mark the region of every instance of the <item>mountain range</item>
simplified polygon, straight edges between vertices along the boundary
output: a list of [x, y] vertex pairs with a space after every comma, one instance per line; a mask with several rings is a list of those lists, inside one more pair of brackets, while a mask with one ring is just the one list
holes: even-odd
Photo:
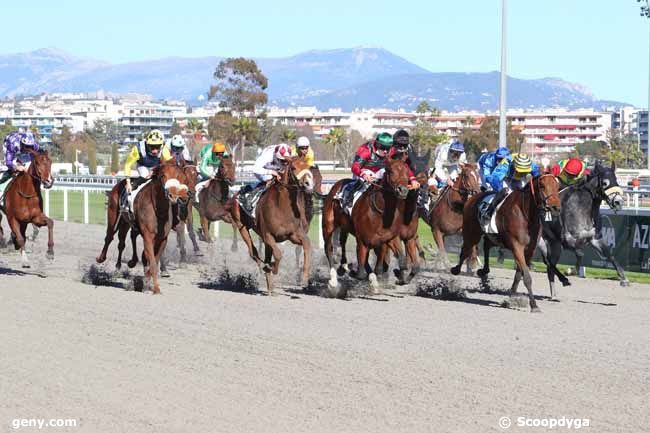
[[[283, 58], [256, 58], [259, 67], [269, 79], [269, 104], [280, 106], [315, 106], [322, 109], [339, 107], [348, 111], [357, 108], [399, 108], [412, 109], [423, 100], [438, 108], [451, 111], [466, 110], [492, 111], [497, 109], [499, 94], [499, 72], [480, 73], [432, 72], [384, 49], [371, 47], [358, 47], [348, 49], [314, 50]], [[0, 97], [39, 94], [45, 92], [90, 92], [100, 90], [113, 93], [148, 93], [159, 99], [181, 99], [195, 104], [205, 95], [212, 81], [212, 74], [222, 57], [205, 57], [195, 58], [171, 57], [148, 61], [113, 64], [95, 59], [79, 57], [56, 48], [45, 48], [30, 52], [5, 55], [0, 55]], [[557, 78], [521, 79], [508, 77], [508, 107], [513, 108], [542, 108], [555, 107], [600, 109], [628, 105], [622, 102], [599, 100], [584, 86]]]

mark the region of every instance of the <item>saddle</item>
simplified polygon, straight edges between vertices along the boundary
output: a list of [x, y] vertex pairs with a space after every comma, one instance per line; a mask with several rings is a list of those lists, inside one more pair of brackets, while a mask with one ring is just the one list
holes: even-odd
[[477, 206], [478, 210], [478, 216], [483, 232], [487, 234], [498, 234], [498, 230], [496, 222], [496, 216], [499, 210], [511, 192], [508, 192], [494, 208], [494, 210], [490, 212], [490, 205], [496, 197], [497, 193], [493, 191], [486, 193], [481, 199]]
[[12, 176], [10, 179], [0, 185], [0, 209], [4, 209], [4, 205], [5, 193], [9, 188], [10, 185], [15, 181], [16, 177], [17, 176]]
[[338, 200], [342, 208], [347, 214], [351, 216], [353, 208], [356, 203], [363, 193], [369, 189], [370, 184], [359, 179], [347, 179], [341, 188], [334, 197], [335, 200]]
[[249, 184], [244, 187], [237, 196], [237, 200], [241, 208], [250, 218], [255, 219], [256, 208], [262, 195], [267, 191], [266, 182], [261, 182], [254, 186]]

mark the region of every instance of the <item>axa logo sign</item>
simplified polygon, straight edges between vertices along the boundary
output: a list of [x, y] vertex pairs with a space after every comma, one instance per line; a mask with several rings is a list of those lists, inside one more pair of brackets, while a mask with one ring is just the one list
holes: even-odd
[[603, 238], [611, 248], [616, 248], [616, 238], [615, 229], [608, 215], [602, 215], [601, 218], [602, 224], [602, 228], [601, 233]]
[[650, 229], [650, 225], [645, 225], [635, 224], [634, 228], [634, 232], [632, 246], [633, 248], [646, 249], [650, 249], [649, 239]]

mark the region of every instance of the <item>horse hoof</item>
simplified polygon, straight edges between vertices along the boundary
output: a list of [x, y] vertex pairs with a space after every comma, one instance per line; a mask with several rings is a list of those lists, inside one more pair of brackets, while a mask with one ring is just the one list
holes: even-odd
[[155, 295], [160, 295], [161, 293], [160, 288], [154, 287], [152, 290], [152, 294]]
[[630, 286], [630, 282], [627, 280], [622, 280], [624, 281], [620, 281], [620, 286], [623, 287], [628, 287]]
[[533, 307], [535, 308], [531, 308], [531, 313], [542, 313], [541, 309], [538, 308], [540, 307]]
[[170, 273], [167, 271], [161, 271], [161, 275], [160, 273], [161, 278], [170, 278]]
[[489, 275], [489, 270], [481, 269], [480, 268], [477, 272], [477, 276], [481, 277], [482, 278], [487, 277], [488, 273]]
[[49, 260], [54, 260], [54, 252], [52, 251], [48, 251], [46, 254], [46, 258]]
[[27, 269], [31, 268], [31, 265], [26, 263], [24, 264], [22, 264], [22, 268]]
[[234, 246], [231, 246], [231, 252], [236, 252], [238, 251], [238, 247], [236, 245], [232, 245]]
[[371, 273], [368, 277], [370, 288], [370, 294], [374, 293], [379, 289], [379, 285], [377, 277], [375, 273]]
[[568, 280], [564, 281], [562, 281], [562, 285], [565, 287], [567, 286], [571, 286], [571, 282]]
[[452, 275], [459, 275], [461, 270], [461, 267], [459, 266], [453, 266], [450, 271]]
[[96, 262], [99, 264], [103, 263], [106, 259], [106, 257], [103, 257], [99, 256], [101, 257], [96, 257]]
[[137, 264], [137, 259], [136, 261], [130, 260], [127, 262], [127, 266], [130, 268], [134, 268]]

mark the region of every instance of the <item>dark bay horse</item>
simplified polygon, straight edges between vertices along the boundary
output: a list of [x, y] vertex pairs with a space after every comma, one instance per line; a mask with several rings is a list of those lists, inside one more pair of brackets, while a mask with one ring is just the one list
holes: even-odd
[[[443, 260], [445, 264], [449, 264], [444, 242], [444, 238], [449, 235], [457, 234], [462, 230], [463, 224], [463, 213], [465, 205], [469, 198], [480, 192], [480, 183], [478, 173], [474, 164], [469, 164], [460, 165], [460, 172], [453, 185], [443, 188], [439, 195], [437, 200], [431, 207], [429, 213], [423, 208], [420, 209], [420, 215], [430, 227], [438, 249], [438, 253]], [[472, 251], [469, 262], [476, 263], [477, 251]], [[471, 264], [468, 263], [468, 270]]]
[[[174, 216], [173, 205], [178, 205], [180, 219], [185, 219], [187, 215], [187, 204], [189, 200], [189, 193], [186, 176], [182, 169], [171, 160], [160, 164], [154, 168], [149, 182], [142, 187], [133, 201], [133, 223], [129, 222], [129, 217], [121, 213], [119, 207], [119, 198], [122, 190], [125, 186], [125, 179], [114, 186], [109, 196], [107, 215], [107, 229], [104, 246], [96, 261], [101, 264], [105, 261], [108, 248], [113, 239], [116, 232], [118, 232], [118, 256], [116, 268], [121, 268], [121, 260], [127, 234], [133, 227], [143, 238], [144, 244], [142, 256], [142, 261], [145, 268], [145, 276], [151, 278], [153, 285], [153, 293], [160, 293], [160, 288], [158, 282], [158, 271], [160, 256], [164, 250], [168, 236], [174, 224]], [[129, 264], [132, 268], [137, 262], [137, 255], [135, 260], [131, 260]], [[132, 240], [138, 235], [132, 235]]]
[[[53, 186], [54, 180], [51, 174], [51, 159], [46, 151], [29, 151], [32, 161], [26, 171], [18, 173], [5, 190], [3, 211], [7, 217], [8, 224], [12, 233], [12, 239], [15, 249], [20, 251], [23, 268], [30, 268], [25, 248], [27, 225], [31, 223], [36, 227], [48, 226], [48, 242], [47, 257], [51, 259], [54, 257], [53, 220], [43, 213], [43, 201], [41, 191], [41, 185], [48, 190]], [[2, 217], [0, 212], [0, 225]]]
[[231, 251], [237, 251], [237, 227], [231, 216], [232, 205], [232, 201], [229, 201], [229, 188], [234, 184], [236, 175], [234, 163], [230, 157], [224, 157], [222, 160], [215, 178], [208, 183], [206, 187], [202, 189], [198, 195], [198, 201], [197, 209], [199, 213], [201, 222], [201, 235], [206, 242], [213, 242], [209, 228], [211, 222], [222, 220], [232, 225], [233, 229], [233, 241]]
[[[372, 292], [378, 287], [376, 273], [383, 271], [383, 262], [377, 261], [374, 272], [368, 264], [369, 251], [378, 249], [398, 235], [404, 211], [405, 201], [409, 192], [409, 174], [407, 164], [399, 160], [387, 160], [383, 178], [364, 192], [352, 209], [352, 216], [348, 215], [335, 197], [347, 180], [341, 180], [332, 187], [324, 203], [322, 221], [322, 229], [325, 245], [325, 252], [330, 266], [330, 277], [329, 286], [333, 296], [345, 297], [347, 290], [340, 290], [337, 278], [338, 272], [344, 273], [347, 262], [345, 247], [348, 234], [355, 236], [357, 244], [357, 270], [355, 276], [359, 279], [369, 278]], [[400, 245], [397, 241], [400, 279], [402, 278], [406, 267], [406, 259]]]
[[547, 174], [531, 179], [523, 189], [513, 191], [504, 201], [502, 206], [497, 209], [496, 220], [498, 234], [484, 234], [479, 219], [478, 205], [485, 194], [478, 194], [469, 199], [465, 207], [463, 218], [463, 243], [458, 265], [451, 269], [452, 275], [458, 275], [465, 260], [477, 246], [480, 240], [484, 237], [484, 267], [477, 272], [479, 276], [486, 277], [489, 272], [489, 253], [492, 246], [506, 247], [512, 251], [517, 267], [510, 295], [515, 295], [518, 284], [522, 277], [527, 288], [531, 312], [539, 312], [532, 290], [532, 279], [529, 268], [531, 260], [540, 236], [542, 220], [550, 214], [559, 214], [561, 204], [559, 194], [559, 183], [555, 177]]
[[[307, 286], [311, 260], [311, 244], [308, 235], [308, 227], [305, 206], [305, 195], [312, 192], [314, 187], [313, 176], [308, 166], [302, 159], [294, 158], [281, 172], [281, 179], [269, 181], [270, 185], [260, 198], [256, 207], [254, 219], [241, 211], [237, 200], [233, 200], [231, 214], [248, 249], [251, 257], [258, 265], [262, 265], [264, 270], [269, 294], [273, 294], [273, 275], [277, 275], [282, 255], [278, 243], [288, 240], [297, 245], [302, 246], [304, 253], [304, 261], [301, 279], [301, 285]], [[260, 236], [265, 245], [265, 257], [262, 261], [250, 235], [251, 228]]]
[[618, 184], [615, 174], [615, 165], [608, 167], [596, 162], [593, 170], [583, 181], [575, 185], [562, 188], [560, 195], [562, 204], [559, 219], [555, 219], [551, 222], [544, 222], [543, 226], [542, 237], [539, 242], [540, 251], [547, 266], [547, 273], [552, 299], [556, 296], [554, 281], [556, 274], [564, 286], [571, 284], [569, 280], [556, 268], [563, 248], [573, 251], [576, 256], [576, 268], [581, 272], [582, 263], [585, 247], [592, 245], [600, 255], [606, 257], [615, 268], [618, 274], [621, 286], [628, 286], [630, 282], [626, 278], [623, 269], [614, 257], [606, 240], [601, 237], [596, 225], [600, 217], [600, 206], [603, 201], [613, 209], [620, 210], [623, 205], [622, 190]]

